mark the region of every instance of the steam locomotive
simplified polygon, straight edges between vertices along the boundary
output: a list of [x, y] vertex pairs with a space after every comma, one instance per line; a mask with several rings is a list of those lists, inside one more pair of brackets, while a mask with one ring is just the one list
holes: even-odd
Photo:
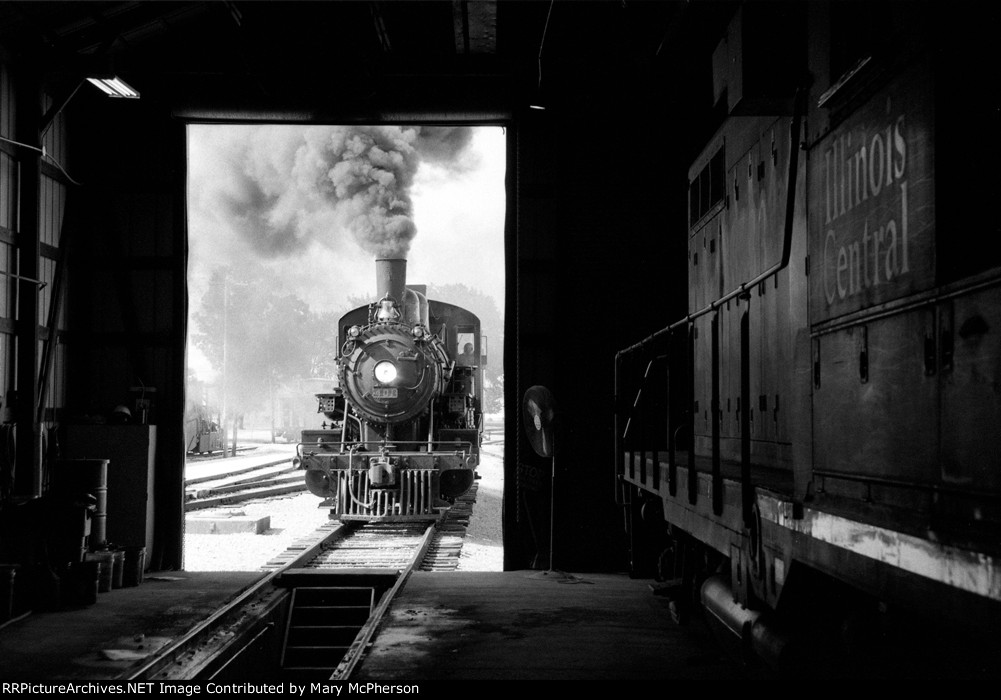
[[346, 521], [393, 521], [434, 519], [472, 486], [479, 461], [483, 424], [481, 408], [484, 354], [479, 319], [469, 311], [451, 304], [427, 299], [425, 286], [406, 286], [406, 260], [382, 259], [376, 261], [378, 301], [348, 312], [339, 320], [337, 384], [332, 392], [317, 394], [318, 410], [328, 420], [320, 430], [303, 430], [296, 454], [310, 492], [324, 499], [319, 507], [330, 507], [330, 518]]
[[973, 235], [997, 235], [998, 223], [985, 205], [996, 190], [996, 139], [972, 146], [997, 126], [996, 91], [962, 89], [952, 77], [983, 67], [984, 86], [996, 84], [997, 70], [976, 34], [991, 18], [964, 16], [958, 30], [947, 14], [923, 3], [749, 3], [741, 3], [711, 58], [719, 125], [689, 169], [687, 252], [688, 308], [676, 321], [616, 355], [615, 496], [624, 511], [632, 571], [659, 576], [680, 620], [697, 609], [734, 635], [743, 649], [782, 668], [795, 653], [795, 640], [823, 629], [834, 658], [858, 658], [889, 621], [926, 620], [985, 638], [996, 652], [1001, 599], [1001, 267], [996, 248], [980, 248]]

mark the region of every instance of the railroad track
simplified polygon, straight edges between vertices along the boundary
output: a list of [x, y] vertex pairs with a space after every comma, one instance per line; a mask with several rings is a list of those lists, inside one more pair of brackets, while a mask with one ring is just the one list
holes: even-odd
[[438, 524], [432, 541], [419, 567], [421, 571], [452, 571], [457, 569], [465, 536], [470, 521], [479, 483], [474, 481], [473, 486], [454, 503]]
[[[301, 492], [306, 490], [303, 472], [294, 468], [290, 456], [276, 455], [273, 459], [260, 464], [250, 466], [234, 464], [231, 470], [223, 473], [190, 478], [185, 481], [185, 512], [233, 505], [255, 499]], [[484, 453], [492, 453], [488, 446], [503, 445], [503, 438], [493, 441], [484, 441]], [[222, 456], [205, 456], [192, 462], [220, 461]], [[468, 493], [457, 501], [459, 508], [464, 507], [459, 504], [469, 500]], [[472, 491], [475, 499], [475, 482]]]
[[243, 469], [236, 469], [230, 473], [187, 480], [185, 486], [185, 512], [236, 504], [249, 500], [305, 491], [306, 487], [302, 471], [294, 468], [290, 458], [279, 458], [270, 463]]
[[[384, 611], [412, 571], [448, 571], [457, 568], [478, 485], [477, 484], [434, 522], [345, 523], [329, 521], [262, 566], [263, 577], [213, 616], [159, 652], [128, 676], [127, 680], [194, 680], [224, 677], [230, 662], [255, 645], [276, 645], [281, 634], [280, 672], [289, 678], [346, 678], [362, 655]], [[327, 619], [332, 610], [343, 618]]]
[[379, 569], [402, 570], [411, 567], [424, 571], [449, 571], [457, 568], [465, 535], [476, 499], [478, 483], [474, 482], [473, 486], [434, 522], [397, 522], [353, 524], [331, 522], [292, 544], [287, 550], [265, 564], [264, 571], [287, 568], [316, 570], [363, 569]]

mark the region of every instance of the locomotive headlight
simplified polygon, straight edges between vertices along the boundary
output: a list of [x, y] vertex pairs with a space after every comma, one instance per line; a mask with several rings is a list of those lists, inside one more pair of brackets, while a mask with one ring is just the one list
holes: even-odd
[[389, 361], [382, 361], [377, 363], [374, 369], [374, 373], [376, 380], [382, 383], [387, 384], [396, 379], [397, 375], [397, 369], [393, 363]]

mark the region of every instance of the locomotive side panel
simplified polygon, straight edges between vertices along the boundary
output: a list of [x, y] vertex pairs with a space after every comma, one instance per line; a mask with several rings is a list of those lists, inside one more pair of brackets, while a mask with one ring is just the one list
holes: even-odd
[[[775, 454], [767, 462], [776, 466], [790, 464], [789, 446], [791, 440], [788, 427], [786, 406], [790, 397], [789, 372], [794, 353], [795, 327], [790, 319], [789, 309], [792, 299], [790, 295], [790, 278], [804, 276], [802, 265], [792, 263], [794, 267], [786, 267], [761, 285], [762, 318], [760, 323], [762, 343], [759, 361], [762, 367], [762, 385], [755, 395], [759, 397], [759, 408], [766, 440], [775, 445]], [[789, 119], [780, 119], [773, 122], [762, 134], [760, 141], [765, 164], [762, 193], [765, 205], [758, 207], [763, 219], [759, 225], [764, 233], [764, 267], [776, 264], [782, 257], [784, 224], [789, 172]]]
[[1001, 459], [1001, 397], [997, 388], [1001, 383], [1001, 288], [994, 286], [940, 302], [937, 309], [940, 321], [941, 392], [940, 477], [945, 492], [936, 501], [936, 530], [947, 533], [948, 539], [968, 546], [983, 547], [986, 542], [993, 552], [1001, 549], [997, 536], [1001, 528]]
[[[740, 318], [743, 305], [736, 299], [724, 306], [720, 313], [720, 341], [721, 345], [720, 362], [720, 370], [722, 378], [720, 389], [721, 393], [720, 401], [724, 419], [721, 434], [721, 459], [738, 462], [741, 453], [740, 434], [740, 400], [741, 395], [740, 374], [740, 353], [733, 351], [734, 346], [739, 348], [740, 340]], [[727, 240], [734, 237], [728, 235]]]
[[995, 287], [943, 302], [939, 310], [944, 323], [940, 341], [947, 346], [943, 350], [945, 364], [942, 380], [942, 479], [948, 483], [968, 485], [973, 484], [990, 492], [1001, 493], [1001, 429], [1001, 397], [998, 390], [1001, 382], [1001, 290]]
[[[706, 176], [713, 166], [707, 165], [697, 182], [696, 191], [701, 191], [699, 207], [711, 210], [707, 218], [703, 218], [698, 228], [693, 229], [689, 238], [689, 302], [697, 309], [703, 308], [711, 299], [713, 285], [718, 283], [719, 274], [715, 267], [720, 259], [715, 255], [710, 255], [707, 240], [707, 231], [716, 227], [715, 220], [718, 215], [711, 212], [721, 206], [718, 189]], [[711, 423], [709, 413], [711, 401], [711, 367], [707, 360], [711, 357], [712, 339], [710, 320], [706, 317], [696, 322], [694, 339], [695, 353], [693, 360], [694, 382], [693, 427], [696, 450], [697, 454], [706, 454], [711, 436]]]
[[814, 324], [930, 289], [936, 282], [933, 83], [928, 65], [920, 64], [884, 87], [810, 149], [809, 170], [810, 210], [811, 320]]
[[[791, 437], [782, 398], [790, 395], [789, 373], [781, 370], [793, 361], [795, 330], [790, 320], [790, 280], [806, 276], [800, 265], [748, 289], [746, 294], [723, 303], [706, 316], [695, 319], [696, 337], [696, 455], [710, 457], [713, 447], [711, 407], [717, 399], [720, 456], [723, 461], [738, 462], [741, 454], [741, 413], [746, 411], [752, 460], [757, 464], [772, 466], [791, 465]], [[689, 201], [702, 207], [689, 216], [694, 223], [689, 237], [690, 312], [695, 314], [718, 301], [725, 293], [752, 280], [780, 261], [782, 254], [789, 158], [788, 119], [771, 117], [736, 117], [728, 121], [694, 164], [689, 175], [692, 189], [703, 193], [707, 173], [721, 156], [725, 161], [724, 190], [715, 202], [691, 193]], [[748, 313], [748, 361], [750, 393], [744, 398], [741, 385], [741, 318]], [[713, 389], [713, 316], [718, 336], [717, 393]], [[804, 230], [801, 216], [798, 231]]]
[[[726, 209], [721, 216], [722, 224], [723, 286], [727, 292], [742, 282], [750, 279], [761, 271], [761, 241], [756, 228], [760, 185], [758, 178], [757, 158], [759, 133], [773, 119], [756, 117], [736, 117], [720, 130], [724, 141], [726, 164], [725, 184], [727, 188], [725, 201]], [[722, 291], [717, 291], [717, 298]]]
[[712, 364], [712, 319], [708, 314], [694, 321], [695, 338], [694, 343], [695, 354], [694, 359], [695, 392], [693, 408], [693, 419], [696, 455], [707, 456], [711, 454], [712, 446]]
[[986, 495], [999, 493], [998, 393], [991, 390], [999, 349], [986, 318], [996, 319], [997, 275], [989, 272], [964, 280], [950, 280], [951, 271], [939, 269], [940, 252], [949, 249], [949, 229], [936, 225], [936, 181], [933, 71], [928, 62], [920, 61], [878, 91], [812, 146], [809, 171], [811, 276], [810, 305], [814, 352], [814, 415], [816, 487], [827, 498], [851, 498], [870, 521], [917, 534], [933, 532], [938, 539], [959, 545], [998, 549], [990, 529], [999, 523], [997, 500]]
[[[938, 444], [937, 407], [937, 378], [926, 372], [924, 339], [934, 325], [934, 310], [926, 308], [844, 328], [815, 338], [814, 342], [819, 356], [819, 374], [815, 378], [814, 401], [815, 427], [815, 471], [820, 474], [867, 475], [903, 482], [932, 483], [936, 480]], [[865, 484], [855, 480], [853, 488], [865, 497]], [[824, 489], [832, 489], [832, 484], [824, 482]]]

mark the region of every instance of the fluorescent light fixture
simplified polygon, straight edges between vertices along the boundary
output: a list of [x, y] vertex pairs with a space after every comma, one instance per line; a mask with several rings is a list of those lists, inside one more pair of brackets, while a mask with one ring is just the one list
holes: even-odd
[[532, 104], [528, 106], [530, 107], [528, 108], [535, 110], [545, 110], [545, 107], [541, 105]]
[[138, 99], [140, 96], [139, 92], [117, 77], [94, 77], [86, 79], [91, 83], [97, 87], [110, 97], [119, 98], [123, 98]]

